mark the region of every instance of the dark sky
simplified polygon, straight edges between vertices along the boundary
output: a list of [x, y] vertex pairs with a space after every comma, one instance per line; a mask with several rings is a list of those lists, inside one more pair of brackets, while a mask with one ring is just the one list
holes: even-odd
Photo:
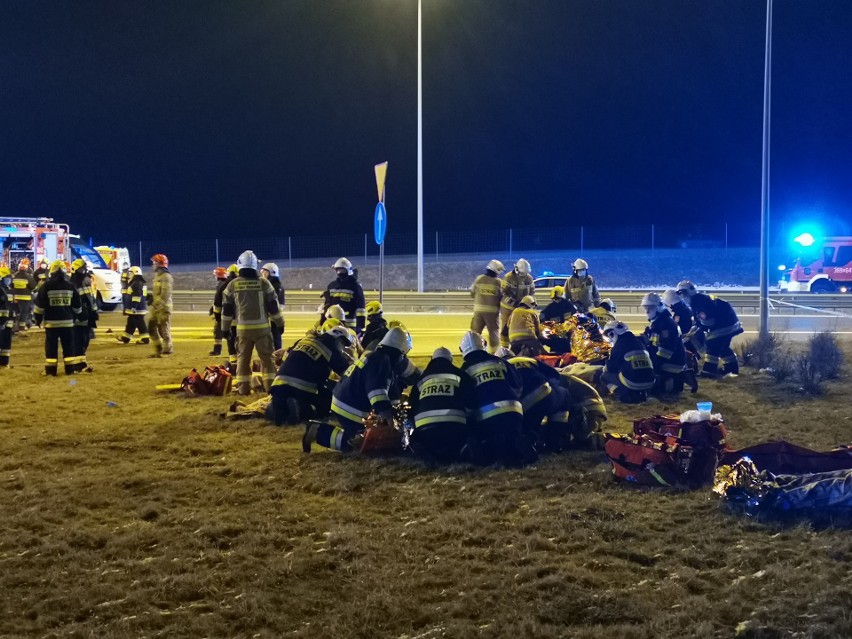
[[[416, 0], [244, 0], [73, 1], [4, 0], [0, 14], [0, 215], [50, 215], [103, 242], [115, 237], [221, 236], [223, 226], [240, 236], [370, 231], [376, 197], [372, 166], [389, 160], [388, 211], [396, 229], [414, 230], [416, 210]], [[425, 221], [427, 230], [545, 223], [558, 216], [566, 223], [673, 223], [684, 216], [694, 222], [759, 219], [765, 8], [764, 0], [423, 0]], [[847, 0], [775, 0], [773, 54], [772, 212], [775, 220], [810, 214], [852, 218], [852, 3]]]

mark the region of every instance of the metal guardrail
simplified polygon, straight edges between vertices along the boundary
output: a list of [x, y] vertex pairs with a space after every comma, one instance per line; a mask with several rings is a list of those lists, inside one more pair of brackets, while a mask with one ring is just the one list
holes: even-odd
[[[387, 312], [424, 312], [443, 313], [472, 311], [472, 300], [469, 293], [457, 291], [419, 293], [400, 291], [385, 291], [383, 298], [383, 306]], [[772, 315], [798, 315], [824, 311], [835, 312], [852, 315], [852, 295], [792, 294], [771, 294]], [[176, 310], [191, 311], [206, 311], [212, 304], [213, 290], [183, 290], [174, 292], [173, 299]], [[286, 307], [288, 311], [303, 312], [315, 312], [322, 301], [321, 290], [305, 291], [286, 291]], [[720, 291], [719, 296], [730, 302], [739, 314], [753, 314], [759, 312], [759, 295], [753, 292]], [[611, 298], [616, 304], [620, 313], [640, 313], [639, 301], [646, 290], [630, 291], [601, 291], [601, 296]], [[548, 291], [538, 290], [537, 297], [540, 307], [548, 302]], [[378, 292], [366, 291], [367, 299], [377, 299]]]

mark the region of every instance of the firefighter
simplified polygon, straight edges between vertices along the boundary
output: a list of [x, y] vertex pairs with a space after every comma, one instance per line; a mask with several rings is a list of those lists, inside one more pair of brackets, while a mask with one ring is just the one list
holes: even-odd
[[609, 298], [604, 298], [597, 307], [591, 309], [590, 313], [595, 319], [600, 326], [604, 326], [611, 321], [617, 321], [616, 313], [617, 307], [614, 301]]
[[576, 313], [576, 307], [565, 296], [565, 287], [557, 285], [553, 287], [550, 293], [551, 302], [542, 310], [539, 317], [542, 322], [547, 321], [552, 321], [560, 323], [567, 321], [570, 317]]
[[[91, 331], [99, 318], [94, 290], [91, 278], [88, 273], [86, 262], [79, 258], [73, 261], [71, 267], [72, 272], [70, 280], [76, 289], [81, 301], [81, 313], [75, 317], [73, 330], [74, 346], [74, 364], [78, 372], [92, 372], [93, 368], [86, 363], [86, 355], [90, 340]], [[65, 358], [66, 364], [69, 358]]]
[[45, 334], [45, 376], [56, 376], [58, 371], [59, 344], [61, 343], [65, 374], [70, 376], [76, 372], [73, 336], [74, 319], [81, 313], [81, 299], [75, 287], [68, 278], [66, 264], [61, 260], [55, 260], [50, 266], [48, 279], [39, 290], [34, 306], [35, 320], [37, 325], [44, 324]]
[[152, 283], [152, 290], [148, 294], [149, 308], [147, 318], [147, 323], [151, 342], [154, 346], [155, 351], [150, 357], [156, 358], [174, 353], [170, 328], [170, 322], [173, 305], [172, 300], [173, 278], [168, 269], [169, 262], [167, 257], [163, 254], [155, 254], [151, 259], [155, 273]]
[[588, 263], [582, 259], [576, 259], [573, 264], [573, 275], [567, 279], [564, 286], [569, 298], [581, 313], [587, 313], [600, 304], [600, 296], [597, 289], [596, 284], [592, 276], [588, 274]]
[[[239, 267], [235, 264], [231, 264], [226, 271], [226, 276], [224, 280], [219, 282], [214, 295], [213, 306], [213, 314], [216, 328], [214, 328], [214, 340], [217, 330], [226, 343], [229, 358], [228, 367], [229, 372], [235, 375], [237, 363], [237, 355], [235, 339], [231, 333], [223, 331], [221, 325], [222, 310], [224, 291], [229, 282], [239, 276]], [[214, 349], [208, 354], [213, 355], [217, 355], [221, 354], [221, 347], [216, 353], [215, 342], [214, 343]]]
[[603, 330], [604, 337], [612, 342], [613, 346], [601, 377], [602, 382], [616, 399], [624, 403], [640, 403], [647, 400], [648, 393], [655, 385], [654, 371], [650, 356], [642, 341], [628, 329], [627, 325], [619, 321], [607, 323]]
[[122, 262], [122, 267], [120, 277], [120, 282], [122, 297], [122, 307], [125, 312], [130, 308], [130, 283], [133, 278], [133, 274], [131, 272], [131, 265], [126, 261]]
[[[559, 425], [564, 425], [564, 432], [566, 439], [557, 441], [556, 446], [561, 446], [565, 445], [576, 448], [586, 448], [598, 446], [602, 443], [601, 431], [602, 423], [608, 419], [607, 410], [599, 393], [591, 384], [575, 376], [563, 371], [560, 375], [560, 386], [568, 393], [567, 408], [567, 413], [561, 416], [553, 415], [548, 418], [548, 426]], [[546, 439], [550, 431], [546, 428], [545, 433]], [[561, 433], [556, 431], [555, 436], [560, 437]]]
[[0, 265], [0, 369], [9, 368], [12, 344], [12, 337], [14, 330], [14, 324], [12, 304], [12, 296], [10, 287], [12, 282], [10, 269], [4, 265]]
[[[650, 325], [645, 329], [643, 337], [653, 365], [656, 381], [653, 391], [656, 395], [680, 394], [687, 379], [686, 370], [686, 353], [676, 324], [657, 293], [647, 293], [642, 299], [640, 305], [644, 310]], [[689, 380], [693, 394], [697, 390], [697, 385], [693, 375]]]
[[399, 327], [389, 330], [375, 351], [368, 352], [346, 370], [341, 380], [334, 388], [331, 407], [333, 423], [309, 423], [303, 438], [303, 451], [310, 452], [313, 441], [329, 449], [346, 452], [359, 449], [364, 431], [363, 421], [372, 411], [391, 424], [393, 419], [393, 413], [390, 393], [395, 381], [395, 374], [411, 348], [410, 336]]
[[501, 287], [500, 314], [500, 346], [509, 347], [511, 340], [509, 334], [509, 322], [513, 310], [519, 306], [523, 297], [536, 295], [532, 276], [530, 263], [522, 258], [517, 261], [512, 271], [503, 279]]
[[146, 283], [141, 268], [135, 265], [129, 269], [130, 278], [126, 288], [127, 301], [124, 313], [127, 317], [124, 334], [115, 339], [125, 344], [129, 344], [137, 330], [139, 331], [139, 344], [148, 344], [150, 340], [146, 321], [148, 293]]
[[216, 308], [216, 296], [220, 288], [224, 289], [223, 283], [227, 281], [228, 271], [223, 267], [217, 267], [212, 271], [217, 282], [213, 303], [209, 309], [208, 314], [214, 322], [213, 331], [214, 346], [208, 354], [212, 356], [220, 356], [222, 351], [222, 345], [223, 337], [220, 324], [221, 308], [217, 311]]
[[366, 315], [364, 294], [361, 285], [353, 274], [352, 263], [346, 258], [339, 258], [333, 265], [337, 278], [329, 284], [323, 295], [326, 301], [324, 305], [326, 309], [333, 305], [339, 305], [345, 312], [344, 322], [346, 326], [353, 329], [359, 337], [364, 330]]
[[523, 411], [521, 403], [522, 381], [513, 367], [495, 355], [486, 352], [481, 336], [469, 330], [463, 337], [459, 346], [464, 358], [462, 370], [471, 376], [473, 384], [473, 407], [475, 422], [472, 427], [472, 438], [467, 447], [471, 461], [484, 464], [500, 462], [508, 466], [516, 465], [535, 457], [535, 453], [524, 440], [522, 432], [523, 420]]
[[32, 312], [33, 308], [32, 293], [36, 286], [36, 282], [30, 271], [30, 260], [27, 258], [22, 258], [18, 264], [18, 268], [12, 278], [12, 284], [14, 296], [14, 300], [17, 310], [15, 324], [15, 333], [25, 329], [29, 330], [32, 325]]
[[691, 282], [684, 280], [678, 284], [677, 293], [689, 306], [693, 313], [695, 330], [701, 330], [705, 333], [706, 348], [701, 376], [707, 378], [717, 378], [722, 375], [736, 377], [739, 372], [738, 360], [731, 347], [731, 341], [735, 336], [744, 332], [737, 315], [730, 303], [717, 297], [699, 293]]
[[[705, 338], [704, 331], [695, 326], [693, 314], [689, 306], [678, 294], [675, 289], [668, 289], [663, 295], [662, 299], [669, 308], [675, 322], [678, 326], [686, 349], [692, 361], [696, 362], [703, 358], [703, 354], [705, 350]], [[691, 286], [694, 290], [694, 286], [687, 280], [681, 282], [684, 286], [684, 291]]]
[[389, 329], [387, 321], [383, 318], [383, 308], [380, 302], [374, 300], [366, 304], [366, 328], [361, 338], [361, 343], [366, 350], [374, 350]]
[[415, 456], [427, 462], [440, 463], [452, 463], [458, 461], [468, 438], [467, 409], [473, 405], [473, 390], [471, 378], [454, 364], [452, 352], [443, 346], [435, 350], [421, 377], [413, 386], [409, 397], [413, 426], [413, 430], [409, 438], [409, 448]]
[[508, 336], [512, 350], [515, 354], [533, 357], [544, 353], [541, 341], [542, 335], [537, 311], [535, 310], [536, 304], [535, 298], [531, 295], [527, 295], [520, 300], [520, 304], [512, 312], [508, 322]]
[[492, 354], [499, 345], [499, 323], [500, 306], [502, 295], [502, 281], [498, 277], [504, 270], [504, 266], [499, 260], [491, 260], [487, 265], [484, 273], [476, 278], [470, 288], [471, 295], [474, 299], [473, 308], [473, 316], [470, 329], [479, 336], [485, 328], [488, 334], [488, 349]]
[[223, 295], [222, 318], [222, 332], [227, 333], [232, 331], [232, 324], [236, 333], [237, 369], [234, 379], [239, 395], [248, 395], [251, 391], [252, 369], [252, 352], [256, 350], [262, 366], [262, 380], [264, 389], [268, 391], [272, 385], [276, 372], [273, 359], [273, 346], [270, 320], [283, 329], [284, 319], [272, 284], [258, 275], [258, 259], [252, 251], [246, 250], [238, 258], [239, 276], [226, 285]]
[[43, 256], [39, 263], [39, 267], [35, 271], [33, 275], [36, 282], [36, 289], [42, 285], [46, 280], [48, 276], [49, 270], [49, 262], [47, 258]]
[[306, 336], [300, 339], [290, 348], [278, 370], [270, 391], [272, 399], [272, 414], [275, 425], [287, 423], [294, 425], [305, 419], [312, 418], [325, 419], [330, 411], [332, 383], [328, 380], [331, 373], [342, 375], [351, 363], [342, 351], [344, 343], [348, 345], [351, 339], [349, 331], [344, 326], [334, 326], [315, 336]]
[[[275, 291], [278, 302], [283, 313], [285, 306], [285, 291], [281, 281], [277, 264], [269, 262], [263, 265], [260, 272], [261, 276], [269, 281]], [[273, 323], [271, 327], [274, 349], [278, 350], [282, 348], [282, 340], [284, 329], [284, 320], [282, 314], [282, 323], [280, 327]]]

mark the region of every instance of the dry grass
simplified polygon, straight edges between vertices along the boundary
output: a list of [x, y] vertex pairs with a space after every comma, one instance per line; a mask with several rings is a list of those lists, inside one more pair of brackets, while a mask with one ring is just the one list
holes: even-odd
[[[209, 362], [207, 340], [180, 341], [173, 359], [147, 360], [148, 348], [94, 342], [90, 354], [97, 373], [73, 378], [39, 379], [40, 335], [16, 342], [12, 370], [3, 372], [0, 478], [0, 637], [419, 637], [584, 637], [591, 638], [712, 637], [740, 637], [852, 637], [852, 539], [847, 531], [762, 523], [723, 513], [708, 491], [668, 493], [630, 489], [614, 484], [600, 453], [565, 454], [521, 470], [454, 468], [435, 470], [404, 459], [375, 460], [299, 452], [299, 429], [276, 429], [259, 421], [227, 422], [218, 417], [231, 400], [157, 395], [154, 384], [179, 380], [187, 368]], [[697, 397], [685, 397], [679, 406], [614, 407], [609, 428], [626, 431], [633, 416], [687, 408], [696, 399], [711, 399], [732, 425], [731, 441], [737, 447], [779, 437], [823, 449], [851, 439], [852, 423], [843, 385], [830, 383], [824, 396], [811, 402], [772, 388], [769, 378], [746, 371], [739, 380], [705, 384]]]

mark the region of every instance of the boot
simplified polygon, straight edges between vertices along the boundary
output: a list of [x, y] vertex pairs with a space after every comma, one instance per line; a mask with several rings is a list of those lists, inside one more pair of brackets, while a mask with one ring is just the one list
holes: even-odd
[[138, 344], [146, 345], [150, 343], [150, 338], [148, 337], [142, 337], [137, 341], [137, 345]]
[[214, 344], [213, 348], [212, 349], [208, 354], [212, 356], [220, 356], [222, 352], [222, 345], [220, 344]]
[[131, 339], [125, 336], [116, 336], [115, 339], [120, 342], [124, 344], [129, 344], [130, 340]]
[[319, 423], [314, 421], [311, 421], [306, 425], [304, 434], [302, 440], [302, 449], [304, 453], [311, 453], [311, 446], [316, 440]]

